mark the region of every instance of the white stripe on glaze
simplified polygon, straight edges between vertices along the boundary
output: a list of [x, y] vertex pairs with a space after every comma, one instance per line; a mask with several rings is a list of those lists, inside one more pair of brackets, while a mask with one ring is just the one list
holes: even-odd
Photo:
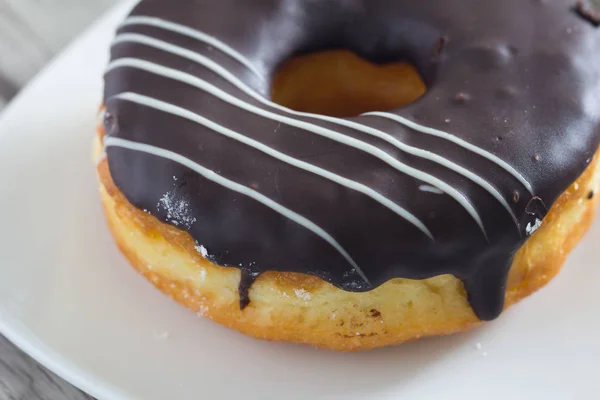
[[[533, 190], [530, 184], [518, 171], [505, 161], [485, 150], [453, 135], [449, 133], [421, 125], [397, 115], [385, 112], [371, 112], [363, 114], [363, 116], [378, 116], [394, 120], [412, 129], [422, 133], [439, 137], [452, 142], [477, 154], [485, 158], [499, 166], [509, 173], [523, 184], [533, 196]], [[163, 20], [158, 18], [144, 17], [131, 17], [124, 22], [131, 21], [135, 24], [151, 25], [174, 31], [202, 41], [207, 37], [220, 44], [214, 46], [220, 49], [246, 66], [262, 79], [262, 75], [247, 58], [224, 43], [215, 38], [204, 33], [186, 26]], [[247, 93], [260, 100], [264, 103], [270, 103], [269, 105], [285, 111], [291, 111], [295, 114], [309, 117], [318, 118], [336, 123], [340, 121], [349, 122], [338, 118], [329, 117], [316, 114], [296, 112], [265, 99], [250, 89], [251, 93]], [[167, 46], [162, 49], [175, 53], [176, 48], [183, 51], [180, 55], [193, 59], [187, 56], [197, 54], [181, 47], [164, 42]], [[211, 61], [211, 63], [219, 69], [224, 71], [235, 80], [239, 81], [236, 77], [217, 64]], [[242, 87], [231, 81], [230, 82], [246, 92]], [[247, 86], [240, 81], [242, 86]], [[230, 79], [222, 75], [225, 79]], [[223, 47], [228, 50], [222, 50]], [[207, 65], [203, 64], [207, 67], [212, 68]], [[214, 71], [220, 74], [216, 69]]]
[[117, 147], [145, 153], [168, 159], [192, 170], [207, 179], [228, 189], [251, 198], [259, 202], [316, 234], [327, 242], [333, 247], [348, 261], [358, 274], [366, 283], [370, 285], [369, 281], [361, 269], [343, 247], [330, 235], [321, 228], [306, 218], [283, 206], [260, 193], [245, 186], [223, 177], [212, 171], [179, 154], [159, 147], [118, 138], [108, 137], [105, 141], [106, 148]]
[[432, 128], [423, 126], [398, 115], [385, 112], [370, 112], [362, 115], [365, 116], [377, 116], [393, 120], [409, 128], [422, 133], [438, 137], [452, 142], [481, 156], [487, 159], [502, 168], [522, 183], [533, 196], [533, 189], [530, 184], [519, 172], [506, 162], [489, 152], [449, 133]]
[[225, 54], [234, 59], [242, 64], [255, 74], [259, 79], [264, 80], [264, 75], [254, 64], [240, 53], [215, 37], [184, 25], [172, 22], [159, 18], [144, 16], [131, 16], [122, 23], [122, 26], [130, 26], [135, 25], [150, 26], [177, 33], [189, 37], [207, 44], [221, 51]]
[[363, 132], [383, 140], [391, 144], [402, 151], [415, 156], [426, 159], [454, 171], [470, 180], [481, 187], [494, 197], [508, 212], [516, 226], [519, 227], [519, 222], [509, 204], [498, 190], [489, 183], [473, 172], [443, 157], [429, 151], [407, 145], [383, 131], [351, 121], [338, 118], [309, 113], [297, 112], [270, 101], [257, 93], [224, 68], [206, 57], [182, 47], [141, 34], [122, 34], [117, 36], [113, 44], [117, 44], [126, 42], [140, 44], [155, 48], [172, 54], [186, 58], [199, 64], [214, 72], [233, 85], [248, 95], [265, 105], [294, 115], [308, 117], [323, 120]]
[[192, 75], [147, 61], [133, 58], [124, 58], [113, 61], [109, 64], [107, 72], [117, 68], [134, 68], [149, 72], [156, 75], [171, 79], [196, 87], [230, 104], [254, 114], [276, 121], [305, 130], [357, 149], [372, 155], [405, 174], [429, 184], [441, 190], [453, 198], [468, 212], [478, 225], [487, 240], [487, 234], [480, 216], [468, 199], [453, 187], [439, 179], [420, 170], [409, 166], [399, 161], [386, 152], [372, 145], [329, 129], [267, 111], [245, 102], [225, 92], [211, 84]]
[[440, 195], [445, 193], [436, 188], [428, 185], [420, 185], [419, 188], [420, 191], [436, 194]]
[[191, 121], [204, 126], [220, 134], [245, 144], [270, 156], [298, 168], [314, 174], [366, 195], [394, 212], [415, 226], [431, 239], [434, 240], [433, 236], [426, 226], [417, 218], [409, 212], [389, 199], [372, 189], [356, 181], [348, 179], [329, 171], [314, 165], [289, 156], [270, 147], [264, 144], [218, 124], [198, 114], [172, 104], [153, 98], [133, 93], [125, 93], [115, 96], [111, 99], [120, 99], [151, 108], [155, 110], [177, 116]]

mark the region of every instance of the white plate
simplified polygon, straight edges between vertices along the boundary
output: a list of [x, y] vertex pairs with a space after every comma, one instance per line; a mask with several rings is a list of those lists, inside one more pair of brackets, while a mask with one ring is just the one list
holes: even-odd
[[597, 374], [600, 357], [600, 318], [600, 269], [598, 263], [599, 222], [571, 257], [562, 275], [544, 290], [505, 313], [502, 318], [474, 332], [360, 354], [338, 354], [300, 346], [259, 342], [201, 319], [161, 295], [129, 268], [111, 240], [102, 216], [90, 154], [90, 144], [95, 124], [95, 111], [101, 99], [102, 75], [113, 30], [130, 6], [124, 3], [104, 18], [39, 76], [8, 109], [0, 121], [0, 331], [40, 362], [101, 400], [242, 399], [387, 399], [593, 399], [600, 385]]

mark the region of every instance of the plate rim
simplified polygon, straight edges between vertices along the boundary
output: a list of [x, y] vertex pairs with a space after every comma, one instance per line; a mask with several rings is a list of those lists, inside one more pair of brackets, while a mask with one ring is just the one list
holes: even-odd
[[[15, 318], [11, 317], [9, 313], [0, 305], [0, 333], [11, 343], [42, 366], [86, 394], [100, 400], [136, 400], [135, 398], [125, 394], [115, 387], [99, 378], [95, 377], [52, 349], [47, 343], [24, 326]], [[76, 36], [41, 69], [19, 92], [6, 106], [0, 114], [0, 126], [24, 99], [29, 97], [29, 93], [39, 82], [44, 80], [53, 66], [57, 64], [65, 55], [73, 51], [79, 43], [84, 41], [113, 15], [121, 10], [133, 6], [138, 0], [121, 0], [101, 14], [85, 29]]]
[[[32, 330], [23, 324], [0, 304], [0, 333], [24, 352], [41, 365], [55, 373], [69, 383], [86, 393], [100, 400], [141, 400], [137, 393], [127, 393], [125, 388], [119, 388], [106, 379], [99, 375], [88, 372], [66, 356], [55, 350]], [[49, 72], [67, 54], [71, 52], [78, 44], [87, 40], [88, 36], [106, 22], [108, 18], [132, 5], [138, 0], [121, 0], [114, 6], [110, 8], [85, 30], [81, 34], [74, 38], [68, 46], [58, 54], [37, 74], [9, 104], [0, 115], [0, 126], [4, 123], [8, 116], [13, 114], [13, 110], [22, 108], [25, 99], [30, 98], [30, 92], [42, 81], [46, 79]]]

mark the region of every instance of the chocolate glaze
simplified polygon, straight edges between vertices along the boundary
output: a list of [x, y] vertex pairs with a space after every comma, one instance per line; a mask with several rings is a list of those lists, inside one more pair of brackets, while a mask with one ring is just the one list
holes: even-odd
[[241, 277], [239, 286], [238, 290], [239, 294], [239, 298], [240, 308], [243, 309], [247, 307], [250, 303], [249, 290], [260, 274], [260, 272], [253, 272], [245, 268], [241, 268]]
[[[451, 273], [463, 281], [475, 313], [483, 320], [494, 319], [503, 309], [506, 278], [513, 256], [562, 192], [586, 169], [600, 140], [600, 31], [572, 12], [573, 0], [506, 0], [502, 1], [450, 0], [442, 4], [436, 0], [218, 0], [144, 0], [132, 11], [132, 17], [154, 17], [177, 24], [178, 30], [133, 18], [121, 27], [111, 53], [113, 63], [106, 74], [107, 150], [110, 170], [116, 184], [133, 205], [190, 233], [212, 262], [241, 269], [240, 306], [248, 304], [248, 289], [259, 273], [271, 270], [300, 272], [318, 276], [344, 290], [368, 291], [395, 277], [418, 279]], [[347, 48], [376, 63], [406, 59], [418, 67], [430, 90], [421, 100], [391, 113], [419, 124], [416, 128], [385, 116], [367, 115], [335, 122], [295, 114], [265, 103], [274, 71], [284, 60], [296, 54], [331, 48]], [[138, 41], [122, 40], [132, 33], [171, 44], [212, 61], [260, 95], [259, 99], [197, 60]], [[187, 110], [217, 125], [206, 126], [139, 101], [150, 98]], [[361, 186], [358, 190], [281, 159], [281, 154]], [[279, 158], [217, 131], [226, 128], [279, 153]], [[413, 149], [426, 150], [453, 163], [453, 167], [418, 154]], [[409, 212], [422, 226], [401, 216], [385, 199]], [[452, 136], [442, 137], [422, 132], [423, 127], [437, 129]], [[315, 127], [339, 134], [335, 139], [315, 133]], [[210, 36], [191, 37], [181, 24]], [[340, 143], [339, 137], [359, 140], [360, 147]], [[392, 141], [366, 133], [365, 129], [385, 133]], [[243, 101], [243, 107], [211, 88]], [[415, 175], [406, 171], [422, 171], [435, 180]], [[344, 125], [343, 121], [361, 124], [359, 129]], [[184, 75], [167, 75], [175, 69]], [[483, 180], [477, 183], [468, 172]]]

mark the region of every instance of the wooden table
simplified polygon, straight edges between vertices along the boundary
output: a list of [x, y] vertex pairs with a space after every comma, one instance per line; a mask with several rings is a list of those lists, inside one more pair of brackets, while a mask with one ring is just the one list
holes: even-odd
[[[36, 74], [43, 65], [75, 36], [118, 0], [0, 0], [0, 111], [23, 85]], [[0, 400], [82, 400], [91, 398], [48, 371], [17, 349], [0, 335]]]

